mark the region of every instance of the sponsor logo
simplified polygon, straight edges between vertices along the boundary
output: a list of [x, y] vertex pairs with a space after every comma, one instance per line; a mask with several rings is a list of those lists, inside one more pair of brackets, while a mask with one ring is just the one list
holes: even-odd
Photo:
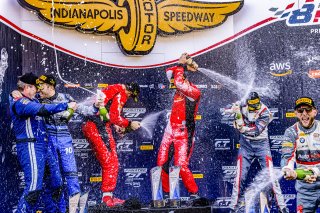
[[158, 83], [158, 88], [161, 89], [165, 89], [166, 87], [164, 84], [160, 83], [159, 85]]
[[294, 201], [296, 198], [296, 194], [283, 194], [283, 196], [285, 203], [287, 206], [291, 206], [294, 205]]
[[93, 84], [91, 83], [84, 83], [84, 87], [87, 88], [93, 88]]
[[231, 203], [231, 197], [217, 197], [217, 198], [214, 204], [213, 205], [214, 207], [219, 208], [228, 208]]
[[310, 34], [320, 34], [320, 28], [312, 28], [314, 29], [310, 29]]
[[202, 116], [198, 114], [197, 116], [196, 114], [195, 120], [201, 120], [202, 118]]
[[240, 144], [236, 144], [236, 148], [239, 149], [240, 148]]
[[197, 84], [196, 87], [198, 87], [200, 89], [207, 89], [208, 87], [208, 85], [204, 85], [200, 84], [201, 85]]
[[75, 152], [88, 151], [90, 150], [90, 146], [87, 140], [85, 139], [73, 139], [72, 142], [73, 146], [75, 150], [74, 150]]
[[312, 56], [307, 58], [309, 59], [306, 61], [307, 66], [308, 65], [311, 63], [316, 63], [320, 61], [320, 56]]
[[153, 150], [154, 149], [153, 145], [141, 145], [140, 148], [140, 150], [144, 151]]
[[290, 62], [278, 63], [273, 62], [273, 63], [270, 64], [270, 74], [273, 76], [280, 77], [292, 74], [292, 70], [290, 70], [291, 68]]
[[78, 0], [51, 1], [35, 0], [20, 0], [19, 3], [24, 7], [34, 11], [38, 14], [38, 17], [48, 23], [54, 22], [55, 25], [75, 29], [81, 32], [103, 34], [114, 34], [117, 40], [119, 46], [125, 54], [132, 55], [145, 55], [151, 52], [155, 44], [157, 35], [172, 35], [186, 33], [218, 26], [225, 22], [229, 16], [238, 12], [243, 7], [243, 1], [221, 2], [216, 3], [184, 0], [165, 0], [161, 1], [151, 0], [125, 0], [116, 2], [109, 0], [100, 1]]
[[296, 116], [294, 112], [286, 112], [285, 116], [286, 114], [286, 118], [295, 118]]
[[117, 151], [122, 152], [133, 152], [133, 140], [130, 140], [125, 139], [121, 140], [118, 140], [117, 143]]
[[220, 84], [214, 84], [216, 85], [211, 85], [211, 89], [218, 89], [218, 90], [222, 88], [223, 86]]
[[130, 185], [134, 187], [140, 187], [141, 185], [141, 183], [140, 182], [144, 180], [147, 174], [147, 168], [127, 168], [129, 169], [124, 169], [125, 177], [125, 183], [126, 185]]
[[305, 0], [304, 4], [301, 2], [294, 1], [292, 0], [293, 1], [285, 6], [286, 7], [281, 8], [273, 7], [269, 9], [272, 13], [273, 12], [275, 17], [281, 20], [286, 20], [287, 25], [290, 26], [300, 26], [313, 25], [317, 25], [319, 24], [320, 14], [319, 6], [317, 2], [318, 1], [309, 0]]
[[301, 138], [299, 139], [300, 143], [304, 143], [305, 141], [305, 139], [303, 138]]
[[308, 75], [308, 77], [315, 79], [316, 78], [320, 78], [320, 70], [309, 70]]
[[231, 143], [230, 139], [215, 139], [214, 142], [214, 146], [215, 150], [230, 150], [231, 148]]
[[93, 206], [97, 205], [97, 201], [91, 200], [88, 201], [88, 206]]
[[272, 135], [274, 136], [270, 136], [270, 138], [271, 148], [270, 146], [271, 151], [274, 151], [281, 152], [282, 144], [282, 143], [285, 139], [283, 135]]
[[90, 177], [90, 181], [91, 183], [96, 182], [101, 182], [102, 181], [102, 177], [101, 176], [99, 177]]
[[64, 84], [64, 87], [69, 88], [76, 88], [80, 87], [80, 84]]
[[237, 171], [237, 167], [235, 166], [222, 166], [223, 176], [223, 181], [226, 181], [230, 183], [234, 183], [234, 180], [236, 176]]
[[11, 150], [11, 151], [13, 155], [17, 155], [17, 148], [16, 143], [13, 143]]
[[[141, 115], [145, 113], [146, 113], [146, 108], [123, 108], [124, 117], [129, 118], [137, 118]], [[143, 118], [138, 118], [141, 119]]]
[[202, 174], [193, 174], [193, 177], [196, 179], [203, 179], [204, 175]]
[[108, 87], [108, 84], [102, 83], [100, 83], [96, 86], [99, 88], [104, 88]]
[[180, 197], [180, 200], [183, 201], [187, 201], [191, 198], [189, 197]]
[[139, 85], [140, 88], [148, 88], [148, 85]]
[[19, 184], [19, 188], [22, 188], [22, 190], [25, 186], [25, 179], [24, 172], [18, 172], [18, 176], [20, 181]]

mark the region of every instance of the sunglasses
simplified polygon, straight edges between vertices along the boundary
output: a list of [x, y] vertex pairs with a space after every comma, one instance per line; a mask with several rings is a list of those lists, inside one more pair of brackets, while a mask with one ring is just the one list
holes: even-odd
[[308, 114], [309, 113], [312, 111], [312, 108], [308, 108], [310, 107], [306, 108], [298, 108], [296, 109], [298, 113], [303, 113], [305, 110]]

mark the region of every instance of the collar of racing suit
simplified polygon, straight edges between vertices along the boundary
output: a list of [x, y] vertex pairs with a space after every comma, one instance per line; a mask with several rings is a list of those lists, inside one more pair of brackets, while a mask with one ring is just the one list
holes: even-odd
[[312, 127], [307, 129], [308, 128], [305, 128], [302, 126], [301, 125], [299, 122], [297, 122], [298, 126], [298, 128], [302, 131], [307, 134], [309, 134], [313, 132], [314, 132], [318, 125], [318, 121], [316, 120], [315, 120], [313, 125]]

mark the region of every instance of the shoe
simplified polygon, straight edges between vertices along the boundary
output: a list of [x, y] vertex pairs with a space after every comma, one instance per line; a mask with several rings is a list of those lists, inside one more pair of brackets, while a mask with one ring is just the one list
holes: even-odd
[[125, 200], [120, 199], [118, 198], [114, 198], [113, 196], [112, 200], [113, 198], [113, 202], [115, 206], [120, 206], [124, 204]]
[[103, 203], [108, 207], [114, 207], [114, 205], [113, 200], [111, 196], [104, 196], [102, 199], [102, 203]]
[[104, 196], [102, 200], [102, 201], [106, 206], [111, 208], [114, 207], [120, 206], [124, 204], [125, 201], [117, 198], [114, 198], [110, 196]]

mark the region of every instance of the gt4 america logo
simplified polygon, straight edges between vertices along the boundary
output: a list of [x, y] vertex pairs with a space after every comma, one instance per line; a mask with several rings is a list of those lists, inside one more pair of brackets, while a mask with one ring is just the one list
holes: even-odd
[[49, 23], [54, 23], [55, 25], [74, 29], [85, 33], [108, 34], [115, 34], [118, 43], [121, 49], [125, 54], [132, 55], [147, 55], [153, 48], [156, 40], [157, 34], [164, 35], [170, 35], [190, 32], [194, 30], [198, 30], [215, 27], [220, 25], [226, 21], [228, 16], [233, 15], [241, 9], [243, 4], [243, 0], [238, 0], [221, 3], [212, 3], [196, 1], [180, 0], [164, 0], [160, 1], [152, 0], [118, 0], [117, 3], [111, 0], [17, 0], [21, 5], [26, 8], [36, 12], [39, 18]]
[[320, 16], [320, 4], [319, 0], [305, 0], [305, 3], [301, 6], [300, 7], [301, 3], [299, 5], [297, 0], [293, 3], [288, 4], [286, 7], [282, 8], [273, 7], [269, 9], [270, 11], [274, 12], [274, 16], [278, 18], [278, 19], [282, 19], [286, 20], [287, 26], [291, 26], [316, 25], [319, 24]]

